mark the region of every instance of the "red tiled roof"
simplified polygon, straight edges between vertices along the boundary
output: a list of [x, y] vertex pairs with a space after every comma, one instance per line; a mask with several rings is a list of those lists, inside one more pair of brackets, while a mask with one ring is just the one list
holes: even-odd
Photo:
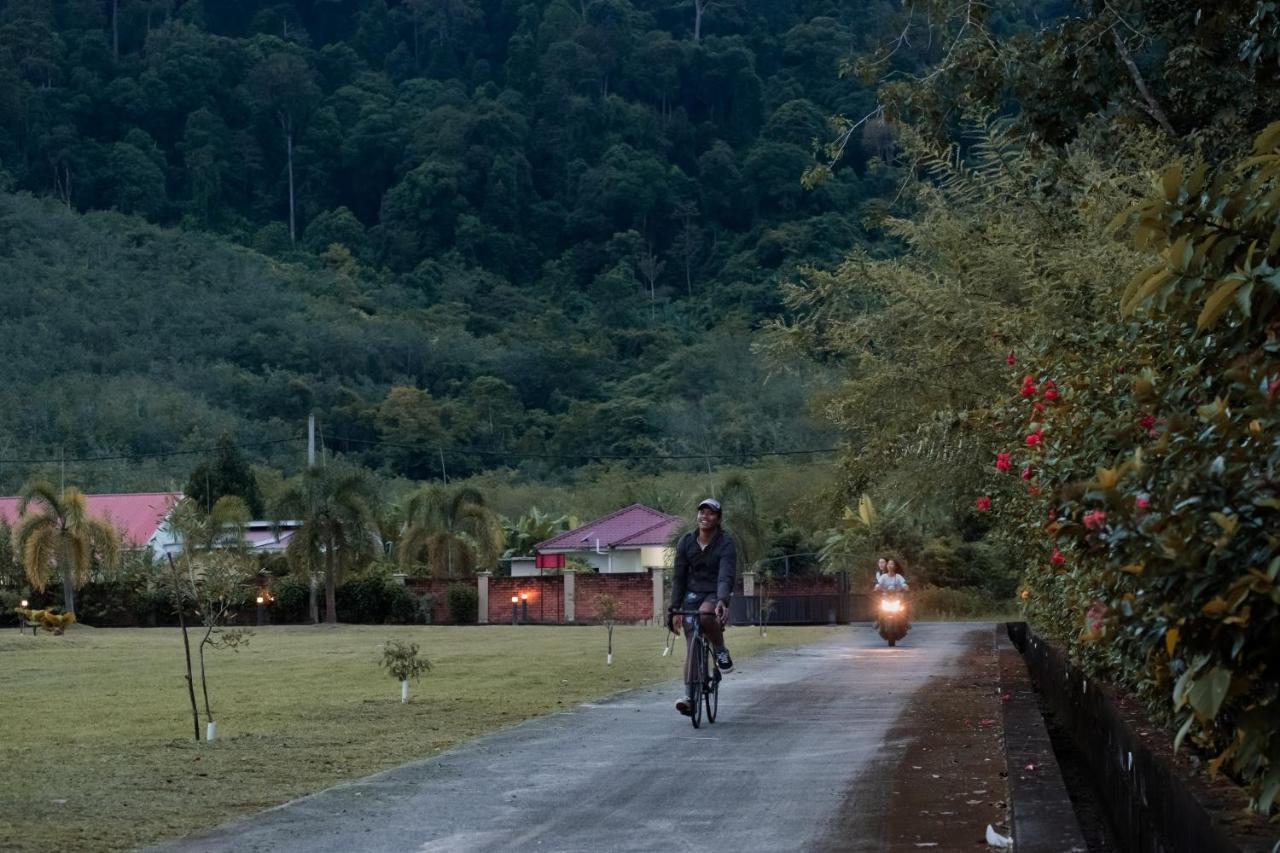
[[598, 542], [600, 547], [637, 547], [645, 545], [665, 545], [683, 522], [682, 518], [664, 513], [638, 503], [616, 511], [575, 529], [562, 533], [535, 546], [535, 550], [570, 550], [595, 548]]
[[[93, 494], [86, 495], [86, 504], [90, 516], [109, 522], [120, 531], [126, 541], [136, 546], [144, 545], [160, 526], [173, 505], [182, 497], [181, 493], [159, 493]], [[18, 497], [0, 497], [0, 518], [14, 526], [18, 520]]]

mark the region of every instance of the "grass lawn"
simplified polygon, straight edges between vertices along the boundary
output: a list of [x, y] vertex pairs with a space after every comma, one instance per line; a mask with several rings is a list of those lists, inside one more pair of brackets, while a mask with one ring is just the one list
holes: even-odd
[[[617, 627], [614, 634], [614, 665], [605, 666], [605, 630], [601, 627], [511, 627], [305, 626], [260, 628], [244, 650], [208, 652], [211, 700], [221, 739], [214, 745], [194, 741], [178, 629], [94, 629], [80, 626], [61, 637], [0, 632], [0, 795], [0, 850], [107, 850], [129, 848], [176, 836], [435, 752], [503, 726], [611, 692], [679, 677], [684, 649], [662, 658], [664, 631], [651, 627]], [[416, 642], [435, 668], [411, 686], [411, 703], [400, 705], [398, 683], [377, 666], [382, 641], [393, 638]], [[736, 657], [831, 636], [831, 628], [772, 628], [764, 639], [751, 627], [729, 629], [728, 641]]]

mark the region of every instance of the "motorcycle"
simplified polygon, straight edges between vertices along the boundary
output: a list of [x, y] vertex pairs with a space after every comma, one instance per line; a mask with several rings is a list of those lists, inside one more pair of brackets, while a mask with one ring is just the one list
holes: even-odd
[[879, 615], [877, 626], [880, 636], [887, 641], [888, 646], [894, 647], [897, 641], [906, 635], [909, 627], [907, 617], [907, 609], [905, 597], [898, 595], [884, 595], [880, 598], [878, 607]]

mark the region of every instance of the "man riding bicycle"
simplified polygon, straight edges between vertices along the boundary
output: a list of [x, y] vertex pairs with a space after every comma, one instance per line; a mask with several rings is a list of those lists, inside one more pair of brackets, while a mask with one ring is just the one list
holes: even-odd
[[[697, 511], [697, 530], [684, 535], [676, 545], [671, 604], [671, 610], [698, 610], [702, 633], [710, 640], [719, 670], [726, 673], [732, 669], [733, 663], [723, 638], [723, 628], [729, 618], [729, 604], [736, 566], [736, 550], [733, 540], [721, 527], [721, 503], [713, 497], [700, 502]], [[696, 699], [688, 694], [692, 673], [689, 647], [691, 639], [689, 630], [685, 630], [686, 644], [686, 696], [676, 703], [677, 711], [690, 716]], [[676, 618], [668, 613], [668, 629], [680, 634], [683, 621], [687, 620], [686, 628], [693, 628], [693, 617]]]

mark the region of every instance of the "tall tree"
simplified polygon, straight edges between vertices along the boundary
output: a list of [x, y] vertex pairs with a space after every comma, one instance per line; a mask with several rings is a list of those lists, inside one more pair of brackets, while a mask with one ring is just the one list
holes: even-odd
[[205, 513], [212, 512], [216, 503], [224, 496], [235, 496], [243, 501], [247, 510], [253, 518], [260, 517], [264, 511], [264, 504], [257, 487], [256, 479], [246, 459], [235, 444], [231, 435], [225, 432], [218, 440], [213, 458], [204, 460], [190, 475], [184, 494], [194, 500]]
[[293, 519], [302, 523], [293, 533], [286, 548], [286, 556], [292, 568], [312, 579], [319, 568], [323, 572], [325, 595], [325, 622], [336, 624], [336, 586], [343, 572], [377, 553], [374, 532], [376, 528], [366, 479], [360, 472], [338, 465], [311, 468], [288, 482], [273, 503], [272, 512], [277, 520]]
[[450, 489], [436, 484], [422, 489], [411, 498], [408, 509], [408, 525], [399, 547], [399, 559], [402, 566], [408, 567], [418, 564], [424, 556], [432, 573], [439, 577], [458, 577], [493, 568], [503, 550], [505, 538], [500, 520], [485, 504], [482, 494], [473, 488]]
[[320, 98], [320, 91], [315, 81], [315, 73], [307, 60], [296, 53], [276, 48], [262, 58], [249, 73], [247, 87], [250, 99], [256, 108], [270, 117], [279, 127], [285, 146], [288, 187], [289, 231], [291, 243], [296, 243], [297, 236], [294, 155], [295, 140], [311, 111]]
[[51, 576], [57, 574], [62, 580], [65, 613], [75, 612], [75, 593], [88, 579], [95, 555], [104, 565], [114, 565], [119, 560], [119, 534], [108, 522], [88, 516], [85, 494], [72, 486], [58, 493], [48, 482], [36, 481], [26, 485], [21, 492], [18, 508], [20, 518], [14, 537], [28, 578], [35, 589], [43, 592]]

